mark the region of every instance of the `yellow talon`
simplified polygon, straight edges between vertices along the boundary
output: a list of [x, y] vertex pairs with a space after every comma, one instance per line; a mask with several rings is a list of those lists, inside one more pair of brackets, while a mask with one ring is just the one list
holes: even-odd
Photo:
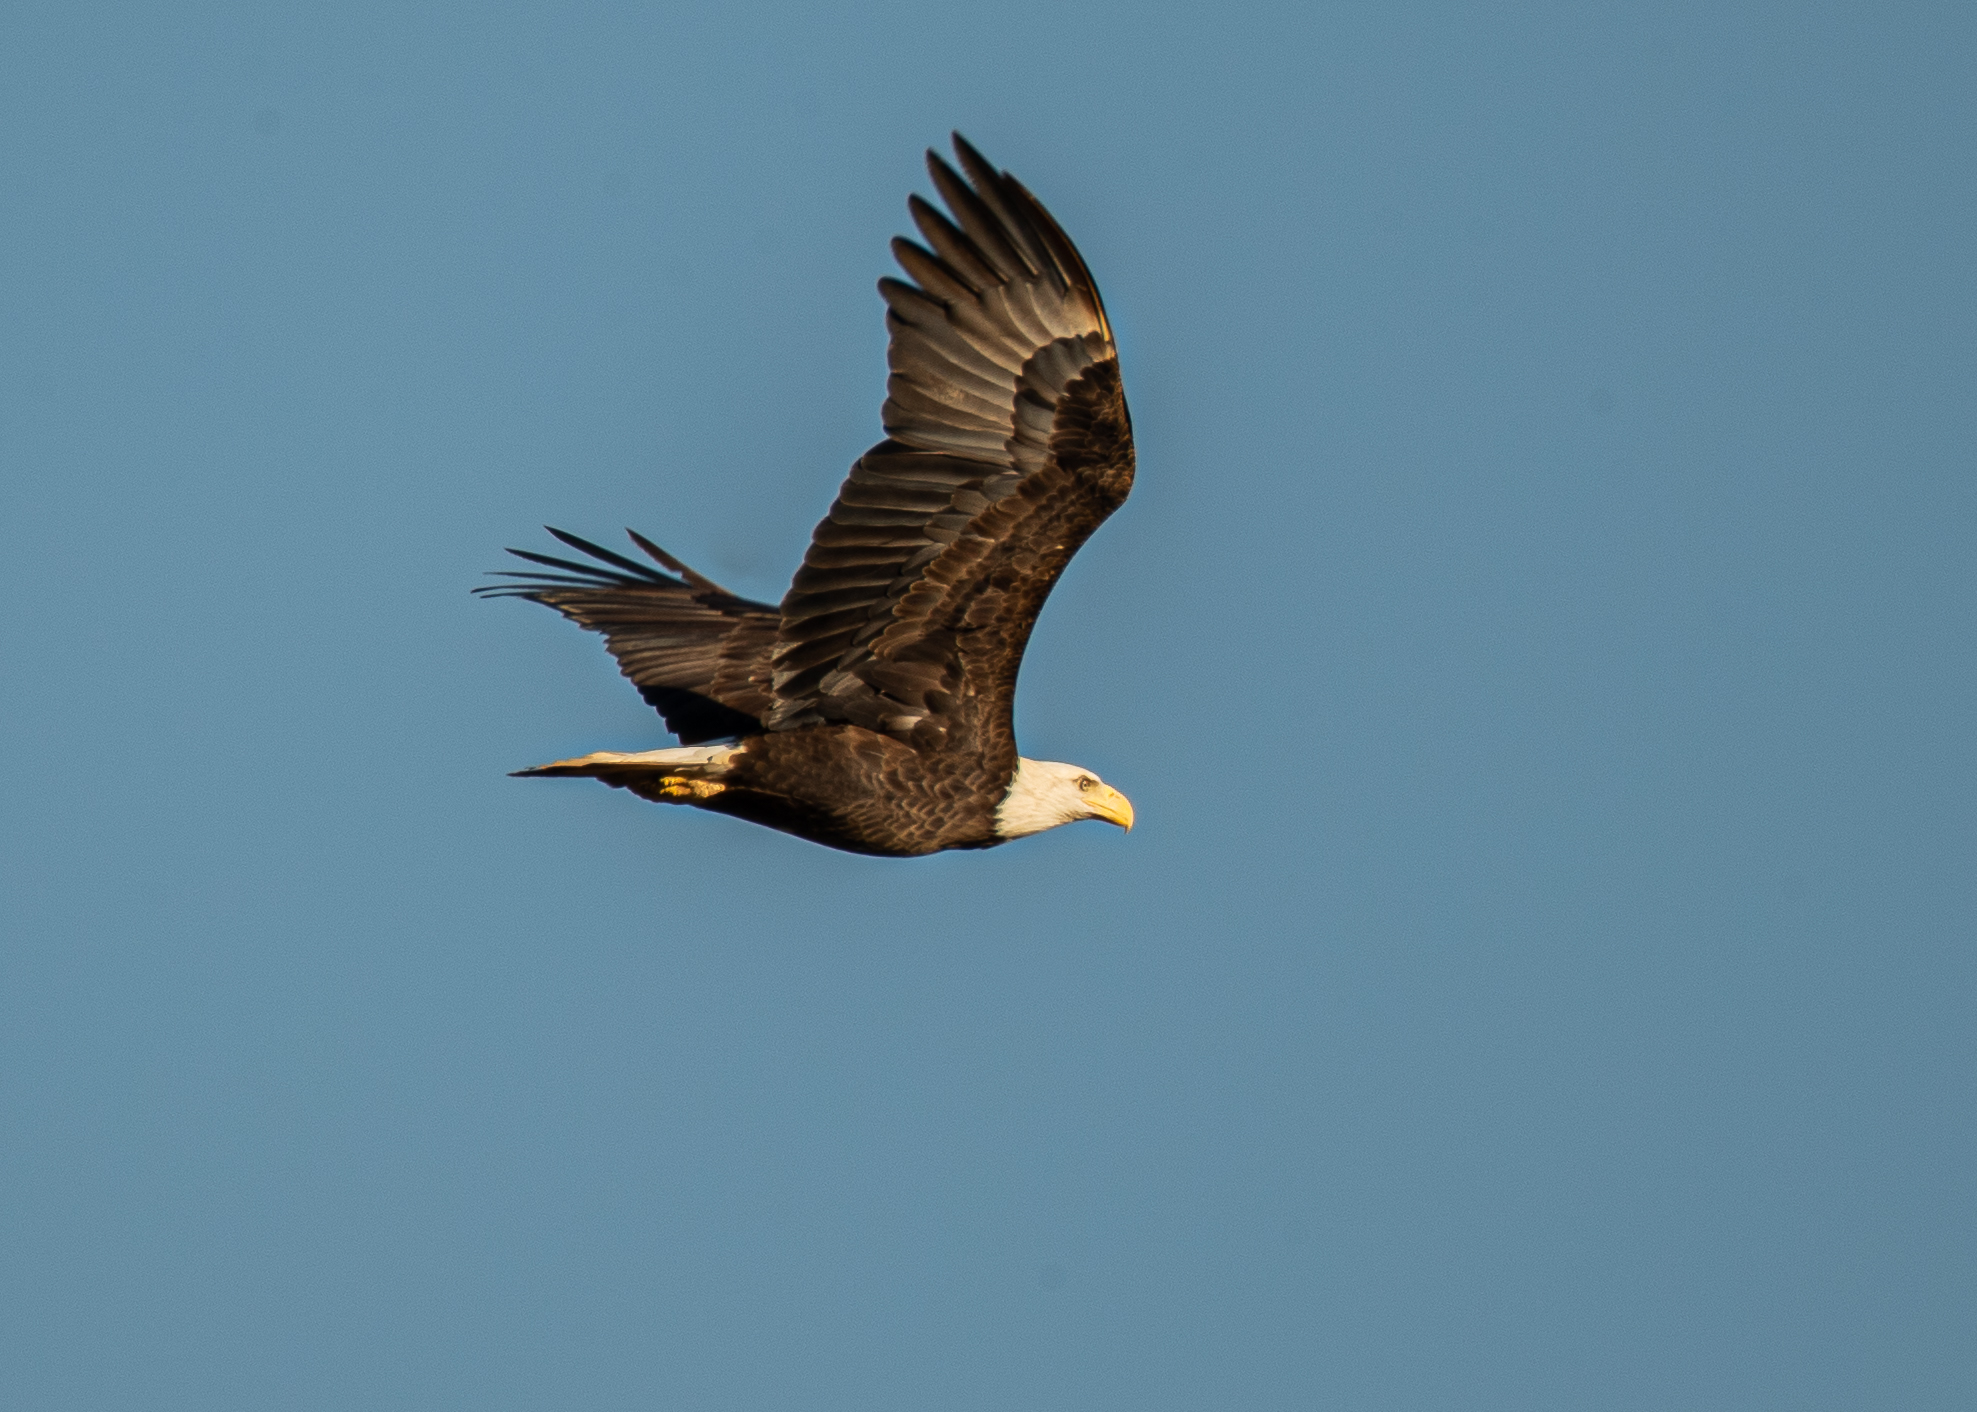
[[669, 798], [688, 799], [708, 799], [723, 793], [727, 787], [721, 783], [675, 776], [664, 776], [661, 781], [661, 793]]

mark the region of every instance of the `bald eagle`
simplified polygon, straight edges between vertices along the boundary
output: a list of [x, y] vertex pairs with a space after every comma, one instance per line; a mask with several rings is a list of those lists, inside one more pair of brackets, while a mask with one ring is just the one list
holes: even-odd
[[511, 573], [478, 592], [532, 599], [601, 634], [623, 672], [681, 742], [680, 748], [591, 754], [516, 772], [528, 777], [590, 777], [645, 797], [740, 817], [831, 847], [868, 855], [911, 856], [994, 845], [1081, 819], [1133, 826], [1133, 806], [1089, 769], [1018, 756], [1012, 706], [1021, 656], [1044, 601], [1076, 550], [1129, 495], [1135, 453], [1113, 338], [1097, 287], [1077, 250], [1042, 204], [955, 134], [959, 171], [929, 150], [928, 171], [949, 215], [914, 195], [908, 209], [926, 244], [895, 238], [891, 250], [911, 282], [885, 277], [890, 376], [881, 418], [886, 437], [853, 464], [779, 607], [746, 599], [714, 583], [633, 530], [627, 534], [656, 568], [562, 530], [549, 531], [589, 562], [511, 549], [546, 572]]

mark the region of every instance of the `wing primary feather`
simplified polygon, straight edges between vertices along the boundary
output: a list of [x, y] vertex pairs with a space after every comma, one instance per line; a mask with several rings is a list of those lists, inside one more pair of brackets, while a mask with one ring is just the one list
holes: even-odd
[[1071, 279], [1072, 287], [1088, 295], [1101, 332], [1108, 342], [1113, 337], [1095, 280], [1080, 252], [1033, 194], [1013, 177], [1008, 177], [1005, 195], [1026, 209], [1039, 235], [1050, 248], [1059, 266]]
[[959, 132], [952, 132], [951, 137], [963, 169], [982, 201], [1017, 243], [1020, 252], [1037, 273], [1049, 272], [1061, 287], [1064, 282], [1059, 270], [1029, 224], [1004, 198], [1003, 184], [1005, 180]]
[[965, 282], [950, 265], [925, 248], [903, 237], [895, 237], [890, 244], [895, 261], [923, 288], [943, 300], [978, 297], [979, 291]]
[[972, 292], [978, 295], [984, 289], [1000, 283], [1002, 279], [971, 239], [939, 210], [916, 194], [909, 197], [909, 212], [917, 228], [932, 249], [961, 277], [974, 285]]
[[[952, 318], [923, 315], [897, 293], [912, 286], [881, 280], [880, 291], [889, 304], [887, 331], [898, 341], [904, 328], [947, 361], [967, 370], [1000, 400], [1011, 396], [1025, 358], [994, 330], [983, 331], [981, 318], [971, 319], [964, 328], [960, 312], [972, 306], [956, 302]], [[901, 354], [901, 362], [913, 355]]]
[[595, 566], [510, 547], [507, 552], [531, 562], [588, 575], [592, 580], [624, 586], [660, 583], [666, 582], [646, 574], [633, 579]]
[[939, 154], [928, 149], [928, 170], [940, 195], [981, 253], [995, 266], [1006, 281], [1034, 274], [1025, 257], [1002, 235], [995, 214]]
[[549, 533], [569, 546], [638, 576], [650, 582], [665, 583], [671, 582], [647, 566], [575, 535], [550, 526], [543, 526]]
[[689, 567], [637, 531], [627, 528], [626, 533], [639, 547], [663, 566], [678, 574], [694, 587], [732, 597], [739, 596]]
[[471, 590], [476, 593], [488, 593], [514, 591], [519, 592], [533, 591], [536, 586], [562, 584], [594, 589], [627, 586], [623, 581], [615, 578], [606, 583], [595, 577], [580, 578], [573, 575], [503, 571], [491, 571], [491, 575], [522, 581], [516, 584], [482, 586]]

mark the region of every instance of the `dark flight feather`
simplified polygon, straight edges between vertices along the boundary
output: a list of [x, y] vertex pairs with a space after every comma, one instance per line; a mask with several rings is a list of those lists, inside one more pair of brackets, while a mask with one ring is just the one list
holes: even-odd
[[632, 535], [635, 544], [681, 574], [673, 578], [581, 538], [552, 528], [550, 533], [609, 568], [516, 549], [508, 552], [531, 562], [574, 571], [570, 574], [504, 573], [519, 582], [488, 586], [475, 591], [485, 596], [519, 596], [553, 607], [580, 625], [602, 633], [621, 670], [686, 745], [760, 731], [760, 718], [770, 703], [762, 682], [750, 682], [751, 673], [766, 676], [767, 655], [781, 623], [776, 608], [736, 596], [681, 564], [642, 536]]
[[670, 580], [649, 567], [575, 535], [550, 526], [545, 526], [549, 533], [571, 547], [624, 570], [648, 582], [666, 583]]

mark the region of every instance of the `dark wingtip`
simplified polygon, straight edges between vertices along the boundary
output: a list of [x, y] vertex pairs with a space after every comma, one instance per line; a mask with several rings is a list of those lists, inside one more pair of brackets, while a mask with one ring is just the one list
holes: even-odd
[[926, 151], [927, 167], [930, 175], [938, 186], [943, 173], [956, 180], [961, 180], [960, 173], [956, 171], [954, 164], [936, 148], [930, 146]]
[[606, 563], [639, 576], [649, 582], [668, 584], [673, 582], [644, 565], [569, 532], [545, 525], [545, 529], [563, 543]]
[[638, 547], [666, 567], [679, 575], [688, 585], [697, 590], [719, 594], [729, 597], [738, 597], [733, 592], [693, 569], [635, 530], [626, 527], [626, 533]]
[[[516, 596], [531, 592], [535, 585], [506, 583], [475, 586], [469, 590], [471, 596], [481, 597], [492, 596]], [[506, 578], [525, 579], [546, 578], [550, 576], [514, 573], [506, 571], [486, 571], [491, 576]], [[526, 551], [508, 547], [504, 551], [525, 559], [541, 556], [532, 556]]]
[[[954, 149], [962, 171], [979, 194], [993, 205], [999, 205], [1003, 199], [1003, 187], [1010, 179], [1007, 173], [1000, 172], [957, 131], [952, 134]], [[1006, 211], [998, 211], [999, 215], [1008, 216]]]
[[955, 153], [965, 165], [976, 164], [986, 169], [993, 170], [992, 166], [958, 129], [951, 131], [950, 136]]
[[682, 562], [636, 530], [626, 527], [626, 533], [639, 548], [663, 567], [684, 577], [690, 576], [693, 572]]

